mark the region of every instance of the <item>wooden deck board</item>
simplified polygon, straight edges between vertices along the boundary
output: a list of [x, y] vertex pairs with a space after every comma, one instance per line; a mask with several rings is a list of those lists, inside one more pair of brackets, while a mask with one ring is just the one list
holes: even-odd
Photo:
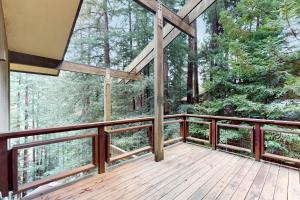
[[300, 175], [298, 170], [290, 169], [283, 166], [262, 162], [257, 162], [252, 159], [218, 151], [215, 151], [195, 145], [183, 143], [173, 146], [165, 150], [165, 160], [161, 162], [154, 162], [153, 156], [148, 156], [120, 166], [111, 170], [106, 173], [82, 180], [78, 182], [47, 194], [43, 194], [35, 199], [52, 200], [79, 199], [107, 199], [111, 200], [118, 199], [134, 199], [138, 200], [147, 199], [202, 199], [211, 200], [218, 199], [222, 200], [231, 199], [260, 199], [264, 200], [271, 199], [300, 199]]

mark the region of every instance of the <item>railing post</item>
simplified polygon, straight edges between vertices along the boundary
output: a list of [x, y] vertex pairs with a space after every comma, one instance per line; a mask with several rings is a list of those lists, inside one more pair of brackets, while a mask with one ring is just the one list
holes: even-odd
[[261, 125], [260, 123], [256, 123], [255, 126], [255, 135], [254, 139], [255, 149], [255, 159], [256, 161], [260, 161], [261, 157], [262, 142], [261, 138], [262, 140], [261, 133]]
[[183, 139], [183, 142], [186, 142], [186, 139], [188, 135], [188, 126], [187, 117], [185, 116], [182, 117], [183, 121], [183, 122], [180, 123], [180, 134]]
[[210, 132], [210, 136], [209, 140], [210, 138], [210, 143], [212, 147], [213, 150], [216, 150], [216, 145], [217, 129], [217, 121], [214, 119], [212, 119]]
[[98, 139], [99, 151], [98, 168], [98, 174], [105, 173], [105, 168], [106, 152], [106, 138], [105, 133], [104, 126], [99, 126], [98, 129]]
[[7, 139], [1, 139], [0, 137], [0, 191], [3, 197], [7, 197], [9, 193], [10, 189], [9, 182], [10, 184], [9, 175], [9, 153], [7, 143]]

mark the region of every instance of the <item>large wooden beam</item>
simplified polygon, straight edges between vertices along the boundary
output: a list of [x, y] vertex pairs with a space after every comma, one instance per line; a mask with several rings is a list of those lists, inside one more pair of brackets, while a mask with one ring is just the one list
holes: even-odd
[[[9, 121], [10, 117], [9, 112], [9, 70], [8, 53], [6, 33], [5, 26], [3, 10], [2, 5], [2, 1], [0, 1], [0, 133], [7, 132], [9, 131]], [[10, 189], [9, 182], [9, 165], [8, 161], [9, 156], [8, 151], [8, 140], [2, 138], [0, 141], [0, 191], [3, 197], [7, 197]]]
[[[92, 74], [102, 76], [106, 76], [106, 69], [108, 68], [102, 67], [98, 67], [87, 65], [65, 61], [61, 63], [61, 65], [57, 68], [64, 71], [66, 71], [75, 72], [88, 74]], [[135, 80], [141, 80], [143, 76], [132, 73], [116, 70], [110, 69], [110, 76], [113, 77], [122, 79]]]
[[[179, 16], [173, 12], [163, 5], [162, 4], [162, 8], [163, 18], [168, 22], [183, 32], [187, 33], [189, 36], [194, 37], [195, 37], [196, 32], [194, 28], [191, 26], [184, 20]], [[133, 0], [137, 3], [142, 6], [146, 9], [154, 13], [158, 12], [157, 11], [157, 8], [159, 3], [155, 0]]]
[[28, 65], [42, 67], [51, 68], [55, 68], [60, 65], [62, 61], [60, 60], [49, 58], [43, 57], [27, 54], [21, 53], [19, 52], [9, 51], [9, 58], [11, 63], [15, 63], [24, 65]]
[[[191, 24], [208, 8], [217, 0], [191, 0], [176, 14], [182, 18], [187, 19], [189, 24]], [[143, 68], [153, 60], [154, 56], [154, 40], [152, 40], [142, 51], [128, 66], [125, 71], [139, 73]], [[181, 31], [177, 29], [173, 26], [169, 24], [168, 24], [164, 27], [163, 32], [164, 37], [163, 46], [164, 48], [168, 46], [181, 32]]]
[[154, 120], [154, 143], [155, 161], [160, 161], [164, 159], [164, 127], [163, 123], [164, 117], [163, 118], [164, 112], [164, 89], [163, 66], [163, 44], [162, 46], [163, 38], [163, 17], [161, 4], [157, 4], [157, 10], [155, 18], [154, 31], [154, 37], [155, 45], [154, 52], [155, 56], [154, 63], [154, 115], [155, 113]]

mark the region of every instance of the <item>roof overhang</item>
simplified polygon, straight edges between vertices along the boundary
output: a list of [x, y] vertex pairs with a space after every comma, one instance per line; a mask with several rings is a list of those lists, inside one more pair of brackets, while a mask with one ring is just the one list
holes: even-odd
[[2, 0], [5, 22], [9, 53], [10, 66], [12, 71], [16, 71], [41, 74], [55, 75], [59, 75], [59, 69], [56, 69], [64, 59], [70, 40], [83, 0], [21, 0]]

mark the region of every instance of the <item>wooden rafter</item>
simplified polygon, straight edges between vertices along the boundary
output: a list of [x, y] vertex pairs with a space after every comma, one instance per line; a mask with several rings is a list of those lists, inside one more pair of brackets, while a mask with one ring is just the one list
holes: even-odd
[[[191, 0], [176, 14], [182, 18], [187, 19], [188, 23], [191, 24], [208, 8], [217, 0]], [[145, 66], [153, 60], [154, 56], [154, 40], [152, 40], [142, 51], [128, 66], [125, 71], [139, 73]], [[173, 26], [169, 24], [167, 24], [164, 28], [163, 30], [164, 40], [163, 44], [164, 48], [170, 44], [181, 32], [181, 31], [177, 29]]]
[[[103, 67], [98, 67], [82, 64], [75, 63], [66, 61], [65, 61], [61, 63], [61, 65], [57, 68], [60, 70], [74, 72], [89, 74], [92, 74], [100, 76], [106, 76], [106, 72], [107, 68]], [[112, 69], [110, 69], [110, 76], [116, 78], [131, 80], [141, 80], [143, 76], [132, 73], [126, 72]]]
[[[195, 29], [186, 22], [186, 21], [176, 14], [163, 5], [162, 4], [162, 9], [163, 17], [166, 21], [174, 26], [183, 32], [184, 32], [191, 36], [191, 37], [195, 37]], [[137, 3], [146, 9], [154, 13], [158, 12], [157, 11], [157, 8], [159, 3], [155, 0], [133, 0]]]

